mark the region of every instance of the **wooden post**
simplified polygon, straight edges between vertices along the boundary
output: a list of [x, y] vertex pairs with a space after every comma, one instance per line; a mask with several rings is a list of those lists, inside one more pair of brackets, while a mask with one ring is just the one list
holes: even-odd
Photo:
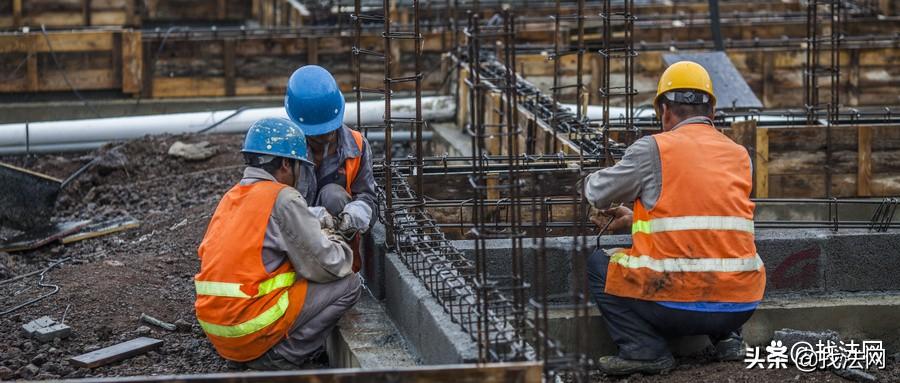
[[600, 82], [602, 74], [601, 67], [603, 64], [601, 59], [599, 55], [590, 55], [590, 67], [591, 73], [590, 88], [588, 93], [590, 96], [589, 102], [592, 104], [596, 104], [600, 103], [599, 95], [598, 91], [600, 87]]
[[857, 195], [861, 197], [872, 195], [871, 187], [872, 165], [871, 145], [872, 137], [872, 126], [860, 126], [858, 129], [858, 162], [857, 185]]
[[13, 18], [13, 27], [19, 29], [22, 25], [22, 0], [12, 0]]
[[153, 98], [153, 87], [155, 75], [155, 69], [152, 62], [154, 52], [151, 44], [148, 40], [147, 42], [142, 42], [142, 48], [141, 83], [142, 83], [141, 90], [141, 98]]
[[307, 64], [317, 65], [319, 61], [319, 56], [318, 52], [319, 42], [318, 38], [314, 37], [308, 37], [307, 40]]
[[141, 24], [139, 18], [135, 13], [135, 0], [125, 0], [125, 22], [126, 26], [137, 27]]
[[764, 128], [756, 128], [755, 138], [756, 136], [754, 172], [754, 189], [756, 198], [768, 198], [768, 172], [769, 150], [768, 129]]
[[123, 93], [135, 94], [141, 92], [143, 83], [142, 78], [144, 73], [143, 62], [142, 35], [140, 31], [126, 31], [122, 33], [122, 89]]
[[218, 0], [217, 3], [217, 18], [218, 20], [222, 20], [226, 19], [227, 15], [227, 0]]
[[773, 86], [775, 82], [774, 79], [774, 55], [761, 51], [759, 53], [762, 59], [761, 63], [762, 67], [762, 102], [764, 106], [770, 106], [774, 105], [773, 99], [774, 95], [774, 91]]
[[224, 70], [225, 80], [224, 84], [225, 88], [225, 95], [230, 97], [236, 95], [236, 86], [235, 51], [235, 39], [229, 38], [224, 40], [223, 52]]
[[86, 27], [91, 25], [91, 0], [83, 0], [83, 23]]
[[465, 82], [468, 77], [468, 69], [460, 68], [458, 72], [458, 83], [457, 90], [458, 88], [457, 106], [456, 104], [457, 112], [456, 121], [459, 128], [464, 131], [468, 120], [468, 110], [470, 99], [469, 89]]
[[41, 35], [34, 33], [30, 33], [29, 38], [31, 42], [28, 49], [27, 64], [27, 69], [28, 87], [29, 91], [34, 92], [38, 91], [39, 86], [38, 77], [38, 64], [37, 57], [38, 53], [36, 49], [37, 41]]
[[849, 51], [850, 57], [849, 74], [848, 83], [849, 87], [848, 92], [848, 105], [855, 106], [859, 105], [860, 91], [859, 83], [860, 79], [860, 70], [861, 72], [859, 56], [860, 54], [860, 49], [854, 49]]

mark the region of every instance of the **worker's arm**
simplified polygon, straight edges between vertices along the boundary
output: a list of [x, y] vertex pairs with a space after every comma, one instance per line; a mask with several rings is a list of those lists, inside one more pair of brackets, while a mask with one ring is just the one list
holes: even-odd
[[279, 194], [272, 212], [273, 222], [278, 226], [283, 242], [282, 247], [297, 273], [308, 280], [318, 283], [327, 283], [350, 275], [353, 257], [352, 251], [348, 245], [337, 236], [326, 234], [320, 227], [320, 221], [313, 215], [301, 194], [293, 188], [284, 188]]
[[639, 197], [646, 206], [649, 202], [648, 210], [654, 205], [659, 195], [661, 178], [656, 176], [660, 170], [658, 148], [654, 139], [649, 135], [636, 141], [628, 147], [623, 157], [616, 165], [596, 171], [588, 176], [584, 182], [583, 191], [585, 199], [594, 207], [601, 210], [609, 208], [613, 203], [626, 203], [634, 201]]
[[377, 203], [375, 182], [374, 178], [370, 147], [368, 141], [364, 138], [359, 170], [355, 179], [351, 185], [351, 189], [353, 201], [347, 204], [343, 211], [348, 214], [353, 222], [352, 226], [359, 231], [366, 231], [374, 222]]

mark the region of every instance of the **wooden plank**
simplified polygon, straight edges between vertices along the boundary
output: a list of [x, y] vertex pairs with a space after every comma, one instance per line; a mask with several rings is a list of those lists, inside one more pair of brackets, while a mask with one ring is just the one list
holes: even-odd
[[225, 95], [224, 86], [224, 78], [220, 77], [207, 77], [203, 78], [199, 77], [161, 77], [153, 79], [153, 86], [152, 94], [156, 98], [200, 97], [220, 97]]
[[[121, 87], [121, 77], [115, 76], [114, 70], [108, 69], [97, 69], [67, 70], [65, 74], [72, 86], [79, 90], [92, 90], [115, 89]], [[62, 71], [53, 70], [41, 73], [38, 82], [38, 91], [70, 91], [71, 89], [66, 82]]]
[[129, 94], [140, 93], [142, 88], [143, 65], [143, 51], [141, 41], [142, 32], [138, 31], [126, 31], [122, 33], [122, 92]]
[[77, 367], [94, 368], [129, 358], [149, 351], [157, 348], [161, 346], [164, 341], [146, 337], [141, 337], [135, 339], [71, 358], [69, 360], [71, 364]]
[[769, 158], [769, 152], [768, 129], [762, 128], [757, 128], [756, 132], [754, 174], [754, 196], [757, 198], [768, 198], [769, 184], [768, 164]]
[[290, 383], [357, 383], [380, 382], [409, 383], [432, 383], [443, 382], [466, 383], [497, 383], [501, 382], [524, 383], [538, 383], [542, 381], [543, 364], [539, 362], [508, 362], [498, 363], [438, 365], [374, 369], [370, 368], [364, 369], [358, 368], [342, 369], [248, 372], [159, 376], [143, 376], [81, 379], [81, 382], [184, 382], [197, 383], [201, 382]]
[[871, 187], [872, 169], [872, 128], [868, 126], [862, 126], [858, 128], [858, 151], [857, 190], [857, 196], [868, 196], [872, 195]]
[[49, 40], [54, 52], [108, 51], [113, 49], [113, 31], [96, 31], [82, 32], [48, 32], [46, 39], [39, 32], [32, 35], [40, 37], [34, 41], [34, 49], [38, 52], [50, 52], [50, 47], [47, 40]]

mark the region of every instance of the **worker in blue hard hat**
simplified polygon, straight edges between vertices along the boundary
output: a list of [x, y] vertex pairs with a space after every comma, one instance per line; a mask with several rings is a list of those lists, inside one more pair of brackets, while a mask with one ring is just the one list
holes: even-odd
[[317, 215], [294, 186], [310, 168], [301, 165], [308, 163], [305, 135], [293, 122], [282, 118], [267, 118], [255, 122], [248, 131], [242, 151], [246, 165], [242, 179], [224, 195], [212, 217], [198, 251], [201, 263], [199, 272], [195, 277], [196, 298], [195, 307], [199, 323], [218, 352], [224, 358], [257, 369], [292, 369], [323, 366], [325, 340], [342, 315], [359, 300], [360, 279], [351, 269], [354, 254], [343, 238], [328, 231], [328, 216]]
[[343, 124], [345, 104], [344, 98], [333, 76], [324, 68], [314, 65], [306, 65], [296, 70], [289, 78], [285, 99], [286, 114], [306, 133], [309, 147], [308, 159], [314, 164], [314, 170], [305, 180], [305, 194], [314, 206], [324, 207], [330, 215], [336, 218], [336, 230], [350, 240], [354, 253], [354, 271], [359, 271], [361, 264], [359, 253], [359, 234], [367, 231], [372, 223], [376, 206], [375, 184], [372, 168], [371, 151], [367, 140], [358, 132]]

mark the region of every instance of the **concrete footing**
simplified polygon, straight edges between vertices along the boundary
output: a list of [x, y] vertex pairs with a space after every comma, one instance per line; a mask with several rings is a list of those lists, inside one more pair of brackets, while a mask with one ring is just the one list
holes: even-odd
[[[813, 295], [785, 295], [771, 298], [764, 301], [743, 328], [744, 340], [752, 346], [766, 346], [772, 339], [775, 331], [784, 328], [813, 331], [835, 330], [846, 340], [881, 340], [886, 350], [893, 351], [900, 349], [900, 304], [900, 292], [884, 293]], [[594, 357], [615, 354], [616, 348], [608, 335], [605, 322], [597, 309], [593, 307], [588, 326], [590, 330], [589, 354]], [[550, 326], [552, 335], [564, 344], [573, 345], [576, 338], [586, 336], [575, 332], [575, 321], [569, 310], [556, 310], [551, 317]], [[675, 355], [682, 356], [695, 354], [710, 345], [708, 338], [703, 336], [670, 338], [670, 347]]]
[[[900, 257], [892, 256], [900, 246], [900, 233], [874, 233], [863, 230], [834, 233], [829, 230], [769, 230], [757, 230], [756, 237], [757, 251], [766, 265], [767, 277], [766, 294], [794, 292], [817, 293], [879, 291], [886, 290], [900, 290]], [[571, 262], [573, 251], [573, 241], [571, 237], [546, 238], [546, 252], [548, 263], [548, 280], [552, 281], [550, 294], [569, 292], [571, 281]], [[489, 271], [499, 275], [508, 273], [510, 246], [508, 240], [490, 240], [486, 242]], [[531, 276], [534, 256], [539, 252], [539, 243], [526, 239], [523, 243], [527, 278]], [[600, 248], [629, 247], [632, 238], [627, 235], [601, 236]], [[456, 247], [474, 258], [474, 241], [452, 241]], [[597, 243], [592, 237], [587, 244], [593, 248]]]

